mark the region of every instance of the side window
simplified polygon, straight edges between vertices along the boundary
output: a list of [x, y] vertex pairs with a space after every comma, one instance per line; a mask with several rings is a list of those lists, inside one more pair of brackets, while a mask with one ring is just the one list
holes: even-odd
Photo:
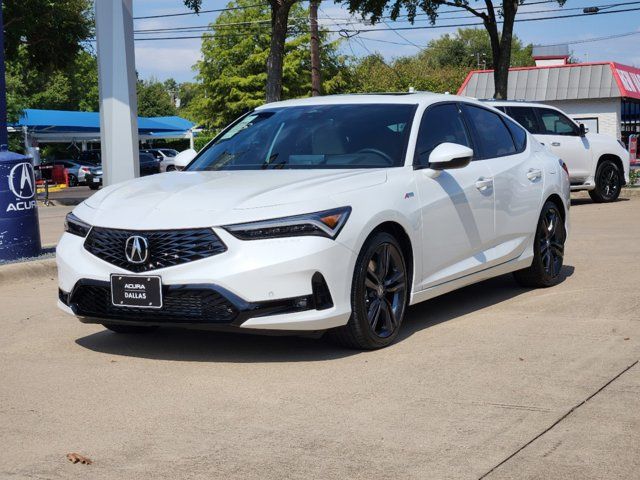
[[439, 145], [443, 143], [454, 143], [466, 146], [471, 147], [471, 143], [457, 105], [453, 104], [444, 104], [434, 106], [425, 112], [421, 121], [417, 139], [414, 165], [424, 166], [428, 165], [429, 154]]
[[525, 130], [514, 122], [508, 118], [502, 118], [511, 133], [518, 154], [524, 151], [526, 147], [526, 141], [527, 135]]
[[540, 128], [539, 123], [537, 117], [533, 108], [529, 107], [509, 107], [506, 109], [506, 113], [531, 133], [534, 134], [538, 134], [543, 133]]
[[476, 133], [476, 144], [478, 144], [482, 153], [482, 158], [492, 158], [516, 154], [516, 149], [511, 134], [498, 114], [482, 108], [467, 104], [464, 104], [464, 111], [466, 116]]
[[574, 123], [561, 113], [557, 111], [549, 109], [538, 109], [540, 117], [542, 122], [542, 126], [545, 131], [543, 133], [554, 135], [560, 135], [579, 136], [579, 129]]

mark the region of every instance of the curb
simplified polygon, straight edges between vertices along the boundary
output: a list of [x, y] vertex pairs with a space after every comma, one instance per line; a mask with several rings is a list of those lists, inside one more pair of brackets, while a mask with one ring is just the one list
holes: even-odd
[[18, 262], [0, 266], [0, 286], [31, 280], [41, 279], [44, 277], [54, 278], [57, 274], [56, 259], [54, 257], [46, 259]]

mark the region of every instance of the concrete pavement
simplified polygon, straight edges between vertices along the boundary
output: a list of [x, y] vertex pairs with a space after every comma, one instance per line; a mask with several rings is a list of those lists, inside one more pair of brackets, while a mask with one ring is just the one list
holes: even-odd
[[[635, 363], [640, 357], [640, 268], [640, 197], [603, 206], [580, 199], [574, 202], [563, 283], [548, 290], [522, 290], [506, 275], [410, 308], [399, 342], [384, 350], [364, 353], [344, 350], [321, 340], [235, 335], [196, 331], [162, 330], [147, 336], [116, 335], [96, 326], [84, 325], [55, 310], [56, 283], [50, 279], [1, 287], [0, 354], [0, 474], [1, 478], [188, 479], [441, 479], [515, 478], [520, 479], [637, 479], [640, 466], [640, 365]], [[69, 464], [64, 455], [76, 451], [95, 460], [91, 466]]]

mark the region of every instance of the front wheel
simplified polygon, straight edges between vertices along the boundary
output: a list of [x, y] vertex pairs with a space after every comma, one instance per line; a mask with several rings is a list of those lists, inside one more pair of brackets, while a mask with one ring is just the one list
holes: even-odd
[[566, 236], [565, 223], [558, 207], [552, 201], [547, 201], [544, 205], [540, 216], [534, 240], [534, 256], [531, 266], [525, 269], [514, 272], [515, 279], [521, 286], [537, 288], [553, 286], [560, 281], [560, 273], [562, 269]]
[[357, 259], [352, 285], [351, 302], [352, 314], [346, 326], [340, 327], [332, 332], [334, 338], [343, 345], [351, 348], [372, 350], [388, 346], [396, 339], [405, 314], [408, 297], [408, 278], [405, 260], [397, 240], [388, 233], [381, 232], [376, 234], [366, 242]]
[[154, 326], [139, 326], [131, 325], [109, 324], [103, 324], [104, 327], [116, 333], [123, 334], [137, 334], [150, 333], [158, 329], [160, 327]]
[[594, 202], [599, 203], [613, 202], [618, 199], [623, 182], [621, 173], [617, 165], [612, 160], [604, 160], [597, 167], [595, 179], [596, 183], [595, 189], [589, 191], [590, 196]]
[[78, 180], [76, 176], [71, 174], [69, 174], [68, 177], [68, 187], [74, 187], [78, 186]]

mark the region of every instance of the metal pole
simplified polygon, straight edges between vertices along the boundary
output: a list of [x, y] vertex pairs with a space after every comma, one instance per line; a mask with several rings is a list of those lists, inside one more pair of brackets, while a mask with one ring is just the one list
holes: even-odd
[[4, 37], [3, 8], [2, 7], [3, 2], [0, 0], [0, 145], [8, 145], [7, 116], [6, 86], [5, 71], [5, 60]]
[[318, 10], [319, 0], [311, 0], [309, 8], [310, 20], [310, 28], [311, 70], [312, 96], [321, 96], [321, 68], [320, 61], [319, 40], [318, 17]]
[[139, 155], [136, 82], [133, 29], [132, 0], [95, 1], [97, 50], [99, 79], [102, 163], [104, 174], [104, 184], [108, 185], [131, 179], [139, 176]]

